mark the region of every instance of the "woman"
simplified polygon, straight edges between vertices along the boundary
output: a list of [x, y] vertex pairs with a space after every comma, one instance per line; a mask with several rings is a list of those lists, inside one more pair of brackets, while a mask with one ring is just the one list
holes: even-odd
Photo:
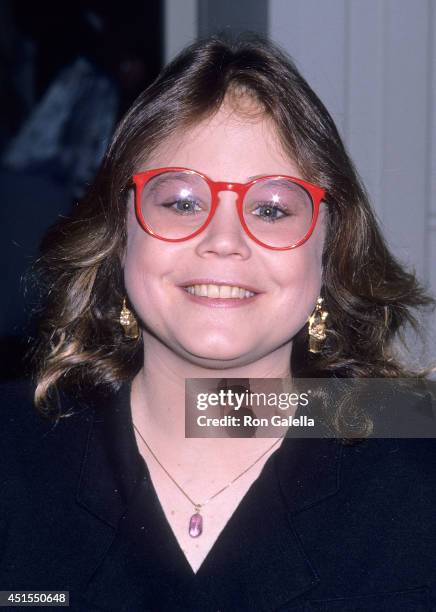
[[[35, 386], [19, 385], [6, 390], [7, 449], [3, 456], [1, 589], [69, 590], [73, 610], [435, 610], [434, 447], [431, 440], [364, 439], [368, 432], [363, 425], [353, 445], [341, 436], [310, 439], [282, 437], [185, 438], [185, 379], [405, 378], [415, 375], [398, 361], [391, 343], [406, 323], [415, 323], [411, 309], [434, 304], [411, 273], [406, 272], [388, 251], [355, 172], [328, 112], [289, 60], [269, 42], [248, 38], [233, 42], [211, 38], [186, 48], [139, 98], [118, 127], [97, 180], [86, 199], [45, 237], [39, 267], [42, 306]], [[429, 397], [424, 395], [418, 409], [429, 409]]]

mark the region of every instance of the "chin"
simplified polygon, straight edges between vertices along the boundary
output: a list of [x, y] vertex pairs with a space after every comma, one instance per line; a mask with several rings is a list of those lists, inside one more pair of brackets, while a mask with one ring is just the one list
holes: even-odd
[[197, 343], [179, 343], [184, 353], [188, 355], [200, 365], [207, 365], [213, 368], [216, 361], [216, 367], [222, 367], [224, 362], [232, 362], [227, 365], [240, 365], [243, 361], [247, 363], [252, 361], [246, 358], [253, 353], [253, 348], [239, 346], [235, 346], [235, 342], [222, 342], [216, 343], [210, 343], [206, 346], [203, 342], [201, 346]]

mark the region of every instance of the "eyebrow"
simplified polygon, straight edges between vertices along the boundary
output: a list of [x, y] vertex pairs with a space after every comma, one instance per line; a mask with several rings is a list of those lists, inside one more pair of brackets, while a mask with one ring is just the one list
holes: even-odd
[[[154, 186], [156, 186], [166, 182], [167, 180], [171, 180], [175, 178], [179, 178], [185, 175], [185, 171], [181, 171], [179, 172], [175, 172], [174, 171], [175, 177], [160, 176], [156, 177], [154, 181], [153, 182]], [[270, 176], [270, 173], [263, 173], [261, 174], [247, 177], [247, 182], [268, 176]]]
[[[274, 179], [276, 184], [278, 184], [284, 186], [289, 186], [289, 182], [288, 179], [284, 178], [286, 179]], [[254, 180], [259, 178], [263, 178], [271, 175], [266, 174], [262, 174], [260, 175], [259, 175], [248, 177], [248, 181]], [[282, 175], [278, 175], [276, 176], [280, 176]]]
[[251, 176], [247, 177], [248, 181], [254, 180], [256, 179], [261, 178], [268, 175], [265, 174], [261, 174], [259, 175]]
[[[267, 177], [265, 176], [269, 176], [272, 174], [274, 175], [274, 173], [263, 173], [258, 175], [252, 176], [247, 177], [247, 182], [253, 180], [260, 178]], [[282, 173], [281, 173], [277, 176], [281, 176], [284, 174]]]

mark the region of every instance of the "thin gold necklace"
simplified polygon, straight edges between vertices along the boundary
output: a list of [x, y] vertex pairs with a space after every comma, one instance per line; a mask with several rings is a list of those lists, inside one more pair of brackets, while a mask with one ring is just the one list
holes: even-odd
[[159, 460], [134, 423], [133, 425], [138, 434], [156, 461], [175, 485], [194, 507], [194, 514], [190, 517], [188, 530], [189, 535], [194, 538], [199, 537], [203, 532], [203, 518], [200, 512], [203, 507], [223, 492], [240, 478], [259, 462], [279, 441], [285, 437], [285, 434], [275, 440], [273, 444], [269, 447], [250, 465], [242, 472], [217, 492], [202, 503], [197, 503], [189, 496], [168, 471]]

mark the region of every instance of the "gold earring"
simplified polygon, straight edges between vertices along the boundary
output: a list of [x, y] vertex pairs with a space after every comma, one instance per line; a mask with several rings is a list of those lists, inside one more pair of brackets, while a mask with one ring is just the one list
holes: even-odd
[[325, 321], [328, 316], [328, 311], [322, 309], [323, 298], [318, 297], [314, 312], [311, 315], [308, 319], [309, 325], [308, 334], [309, 332], [309, 351], [313, 353], [319, 353], [321, 350], [326, 338], [326, 332], [325, 334], [326, 325]]
[[124, 333], [126, 337], [133, 339], [138, 339], [139, 335], [139, 328], [138, 323], [133, 313], [127, 308], [126, 303], [126, 298], [124, 298], [122, 308], [120, 312], [119, 322], [124, 329]]

